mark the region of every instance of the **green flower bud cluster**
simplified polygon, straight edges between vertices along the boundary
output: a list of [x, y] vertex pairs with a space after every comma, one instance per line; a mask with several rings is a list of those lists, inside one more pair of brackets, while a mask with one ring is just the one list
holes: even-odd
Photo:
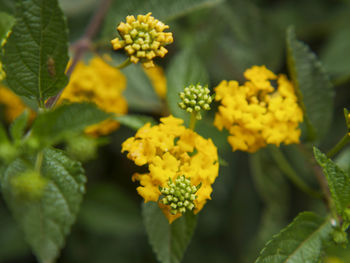
[[192, 211], [195, 206], [194, 201], [197, 197], [196, 194], [199, 189], [201, 185], [195, 186], [191, 184], [190, 179], [188, 179], [183, 175], [177, 178], [174, 183], [169, 177], [168, 186], [170, 187], [159, 187], [160, 191], [164, 197], [159, 201], [165, 205], [169, 205], [171, 209], [170, 213], [174, 215], [178, 213], [184, 213], [187, 211]]
[[34, 201], [39, 200], [43, 194], [44, 193], [44, 189], [46, 186], [48, 182], [46, 178], [45, 178], [39, 173], [38, 172], [29, 170], [13, 177], [10, 182], [14, 193], [16, 197], [27, 200]]
[[203, 87], [201, 84], [193, 85], [191, 84], [190, 86], [184, 88], [184, 91], [179, 94], [180, 97], [182, 101], [178, 103], [179, 107], [184, 110], [185, 110], [190, 113], [195, 113], [196, 115], [196, 119], [199, 120], [202, 118], [200, 111], [203, 110], [211, 110], [210, 105], [213, 99], [214, 98], [210, 95], [210, 91], [207, 85]]

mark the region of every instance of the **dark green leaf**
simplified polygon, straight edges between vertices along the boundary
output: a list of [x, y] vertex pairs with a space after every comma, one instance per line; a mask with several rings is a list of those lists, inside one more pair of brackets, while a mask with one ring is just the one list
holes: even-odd
[[182, 0], [172, 1], [154, 0], [150, 1], [136, 0], [130, 0], [128, 1], [123, 1], [115, 2], [112, 6], [106, 18], [103, 30], [103, 36], [108, 39], [113, 38], [116, 34], [116, 27], [120, 22], [124, 21], [126, 16], [130, 15], [134, 15], [145, 14], [152, 11], [153, 16], [158, 19], [164, 22], [187, 14], [199, 9], [216, 5], [224, 1], [222, 0]]
[[280, 170], [276, 165], [269, 154], [268, 150], [264, 149], [257, 152], [250, 156], [250, 165], [253, 177], [255, 187], [262, 200], [264, 203], [264, 209], [258, 233], [256, 239], [256, 246], [260, 248], [270, 239], [272, 235], [279, 231], [287, 222], [287, 217], [289, 210], [288, 204], [290, 200], [289, 195], [290, 190], [288, 183]]
[[0, 45], [2, 41], [7, 35], [7, 34], [13, 25], [15, 21], [14, 17], [6, 13], [2, 12], [0, 12]]
[[322, 168], [327, 180], [330, 191], [338, 212], [340, 215], [350, 204], [350, 176], [341, 169], [330, 159], [318, 149], [314, 146], [314, 156], [318, 163]]
[[11, 125], [10, 128], [10, 133], [14, 141], [20, 141], [23, 136], [28, 122], [29, 116], [29, 112], [30, 111], [26, 110], [18, 117], [17, 117]]
[[47, 98], [56, 94], [66, 85], [67, 79], [65, 75], [65, 71], [68, 59], [67, 35], [66, 22], [56, 0], [18, 0], [16, 7], [16, 22], [4, 48], [5, 53], [2, 59], [7, 77], [7, 82], [10, 88], [19, 95], [26, 97], [37, 102], [42, 106], [44, 102]]
[[119, 116], [116, 116], [113, 118], [122, 124], [134, 130], [137, 130], [147, 123], [156, 124], [155, 120], [152, 117], [140, 115], [123, 115]]
[[176, 263], [180, 262], [189, 243], [193, 234], [196, 225], [197, 217], [191, 213], [187, 213], [180, 218], [175, 220], [171, 225], [155, 202], [149, 202], [144, 204], [142, 212], [145, 226], [149, 239], [149, 241], [159, 261], [163, 263]]
[[84, 103], [81, 104], [75, 103], [73, 104], [66, 104], [57, 108], [52, 111], [45, 112], [39, 115], [35, 121], [32, 128], [32, 132], [31, 136], [39, 139], [42, 145], [53, 144], [58, 142], [67, 136], [71, 135], [73, 133], [77, 133], [81, 132], [88, 126], [102, 121], [111, 116], [97, 108], [94, 104]]
[[328, 241], [333, 230], [329, 219], [325, 219], [310, 212], [305, 212], [298, 215], [291, 224], [290, 224], [279, 233], [273, 237], [273, 239], [267, 243], [256, 262], [257, 263], [298, 263], [302, 262], [315, 263], [319, 262], [323, 242]]
[[189, 114], [178, 106], [178, 102], [180, 101], [179, 93], [187, 86], [191, 84], [195, 84], [199, 83], [203, 85], [208, 84], [209, 80], [208, 74], [204, 66], [194, 51], [190, 49], [186, 49], [178, 53], [172, 60], [166, 73], [167, 81], [167, 95], [166, 99], [171, 113], [176, 117], [184, 118], [188, 118]]
[[65, 238], [69, 232], [71, 227], [75, 220], [85, 189], [84, 185], [86, 180], [83, 169], [80, 163], [71, 160], [60, 151], [52, 149], [45, 149], [44, 152], [41, 174], [47, 180], [47, 184], [44, 189], [40, 199], [24, 199], [15, 194], [16, 192], [11, 182], [18, 175], [29, 170], [34, 166], [35, 160], [34, 155], [24, 159], [18, 159], [11, 164], [6, 170], [3, 179], [2, 190], [7, 204], [23, 231], [27, 241], [40, 262], [53, 262], [58, 255], [64, 244]]
[[314, 53], [309, 48], [307, 45], [297, 39], [293, 28], [289, 28], [287, 32], [287, 54], [288, 66], [290, 74], [295, 86], [297, 95], [299, 99], [299, 103], [304, 111], [304, 116], [308, 131], [308, 139], [313, 140], [322, 138], [327, 132], [330, 126], [332, 120], [334, 91], [331, 83], [321, 64]]

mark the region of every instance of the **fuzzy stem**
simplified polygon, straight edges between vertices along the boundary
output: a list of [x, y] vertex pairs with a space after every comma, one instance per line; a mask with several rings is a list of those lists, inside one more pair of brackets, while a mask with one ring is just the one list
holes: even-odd
[[276, 147], [269, 147], [270, 152], [273, 158], [280, 169], [299, 189], [313, 197], [318, 198], [322, 198], [322, 194], [321, 194], [317, 191], [316, 191], [311, 188], [298, 176], [296, 172], [285, 157], [281, 151], [281, 150]]
[[118, 68], [119, 70], [124, 68], [131, 64], [130, 58], [127, 58], [125, 61], [120, 64], [121, 65], [116, 66], [117, 70]]
[[196, 121], [197, 121], [196, 117], [196, 113], [194, 112], [192, 112], [191, 115], [190, 119], [189, 128], [194, 131], [195, 129]]
[[344, 137], [327, 153], [327, 157], [330, 158], [332, 157], [343, 148], [346, 144], [350, 142], [350, 136], [347, 132]]

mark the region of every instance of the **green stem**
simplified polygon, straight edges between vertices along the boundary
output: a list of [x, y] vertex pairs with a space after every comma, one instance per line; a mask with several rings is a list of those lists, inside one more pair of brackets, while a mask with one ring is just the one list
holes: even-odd
[[296, 172], [292, 167], [279, 148], [275, 147], [269, 147], [270, 152], [273, 158], [280, 169], [299, 189], [313, 197], [318, 198], [322, 198], [322, 194], [317, 191], [316, 191], [311, 188], [298, 176]]
[[41, 168], [43, 160], [43, 152], [41, 151], [39, 152], [38, 152], [35, 164], [35, 171], [39, 173], [40, 173]]
[[350, 137], [348, 133], [346, 133], [344, 137], [327, 153], [327, 157], [330, 158], [332, 157], [343, 148], [346, 144], [350, 142]]
[[194, 131], [195, 130], [196, 120], [197, 122], [196, 116], [197, 115], [193, 112], [192, 111], [190, 119], [189, 128]]
[[125, 61], [120, 64], [121, 65], [116, 66], [117, 69], [122, 69], [126, 67], [131, 64], [130, 58], [127, 58]]

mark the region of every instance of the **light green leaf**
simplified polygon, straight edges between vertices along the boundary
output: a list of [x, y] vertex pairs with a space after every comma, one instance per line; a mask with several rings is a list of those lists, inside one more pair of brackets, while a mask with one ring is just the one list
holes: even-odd
[[188, 119], [190, 114], [183, 110], [177, 105], [180, 100], [179, 93], [187, 86], [191, 84], [195, 84], [199, 83], [203, 85], [208, 84], [209, 80], [208, 74], [204, 66], [198, 57], [192, 49], [187, 49], [178, 53], [172, 60], [170, 64], [166, 73], [167, 81], [167, 94], [166, 98], [171, 114], [177, 117]]
[[73, 133], [78, 133], [83, 131], [88, 126], [102, 121], [111, 116], [97, 108], [94, 104], [86, 103], [79, 104], [75, 103], [73, 104], [66, 104], [55, 109], [41, 114], [37, 117], [33, 125], [32, 130], [31, 137], [38, 138], [43, 146], [56, 143]]
[[144, 223], [149, 239], [149, 241], [159, 261], [163, 263], [180, 263], [185, 251], [191, 239], [196, 225], [197, 217], [191, 213], [187, 213], [180, 218], [175, 220], [171, 225], [155, 202], [149, 202], [144, 204], [143, 203], [142, 211]]
[[287, 32], [287, 52], [288, 68], [292, 79], [294, 83], [299, 102], [304, 112], [304, 116], [308, 131], [308, 139], [313, 140], [322, 138], [327, 132], [331, 124], [333, 112], [333, 104], [334, 92], [333, 87], [319, 60], [317, 58], [315, 54], [311, 51], [307, 45], [297, 39], [293, 28], [289, 28]]
[[2, 12], [0, 12], [0, 46], [3, 39], [7, 36], [7, 32], [9, 32], [9, 31], [13, 25], [15, 21], [14, 17], [6, 13]]
[[29, 112], [30, 111], [26, 110], [18, 117], [17, 117], [11, 125], [10, 128], [10, 133], [14, 141], [20, 141], [23, 136], [28, 122], [29, 116]]
[[315, 263], [319, 262], [323, 242], [327, 241], [330, 237], [333, 230], [329, 218], [325, 219], [316, 215], [311, 212], [303, 212], [296, 217], [293, 222], [276, 235], [268, 242], [255, 263], [298, 263], [302, 262]]
[[327, 180], [330, 191], [338, 212], [341, 215], [345, 209], [349, 207], [350, 203], [350, 176], [337, 166], [332, 160], [327, 158], [327, 156], [314, 146], [314, 154], [315, 158], [318, 163], [322, 168]]
[[122, 115], [118, 116], [115, 116], [114, 119], [116, 120], [123, 125], [124, 125], [134, 130], [137, 130], [143, 126], [147, 123], [156, 124], [155, 120], [151, 117], [142, 115]]
[[67, 79], [65, 75], [65, 71], [68, 59], [67, 34], [66, 22], [56, 0], [17, 0], [16, 11], [16, 22], [4, 48], [4, 54], [2, 59], [7, 77], [7, 83], [12, 90], [19, 95], [26, 97], [42, 106], [47, 98], [56, 94], [67, 84]]
[[134, 15], [145, 14], [151, 12], [154, 17], [164, 22], [174, 19], [178, 17], [183, 16], [199, 9], [211, 7], [223, 2], [225, 0], [181, 0], [173, 1], [153, 0], [149, 1], [137, 0], [131, 0], [127, 1], [116, 1], [112, 5], [108, 14], [107, 15], [103, 29], [103, 35], [107, 40], [115, 36], [117, 32], [115, 28], [121, 22], [125, 20], [126, 16], [130, 15]]
[[81, 163], [70, 160], [63, 152], [53, 149], [45, 149], [44, 151], [41, 175], [48, 181], [39, 199], [25, 199], [18, 196], [11, 182], [18, 175], [30, 169], [34, 166], [35, 158], [32, 156], [14, 161], [6, 170], [3, 179], [2, 190], [5, 200], [11, 211], [24, 233], [26, 239], [39, 261], [44, 263], [49, 262], [54, 262], [63, 246], [70, 229], [76, 218], [85, 188], [84, 185], [86, 181]]

